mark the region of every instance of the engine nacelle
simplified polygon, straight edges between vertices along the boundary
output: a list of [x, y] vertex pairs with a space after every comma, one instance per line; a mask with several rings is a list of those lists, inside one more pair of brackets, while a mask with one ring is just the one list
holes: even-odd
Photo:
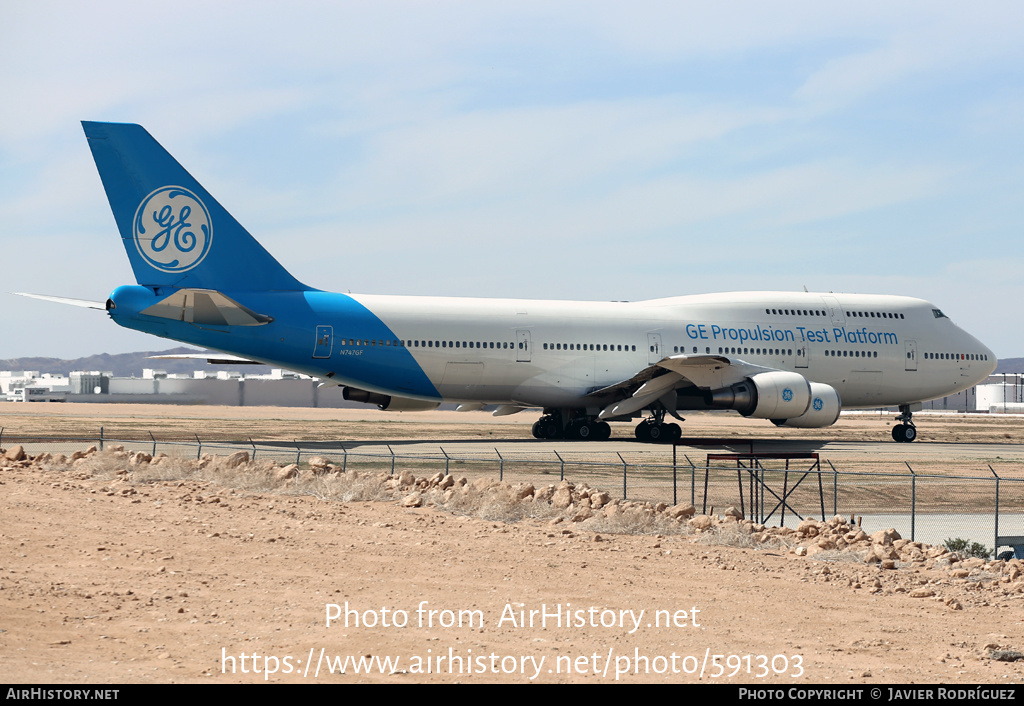
[[780, 371], [759, 373], [729, 387], [709, 392], [705, 397], [705, 402], [713, 409], [734, 409], [744, 416], [767, 419], [788, 419], [800, 417], [808, 410], [811, 400], [810, 383], [799, 373]]
[[345, 400], [377, 405], [379, 409], [387, 411], [430, 411], [439, 407], [440, 403], [386, 395], [379, 393], [370, 392], [356, 388], [346, 387], [343, 390], [343, 396]]
[[826, 384], [810, 382], [811, 403], [806, 412], [799, 417], [786, 419], [772, 419], [779, 426], [806, 428], [816, 428], [829, 426], [837, 422], [841, 409], [841, 402], [838, 392], [832, 387]]

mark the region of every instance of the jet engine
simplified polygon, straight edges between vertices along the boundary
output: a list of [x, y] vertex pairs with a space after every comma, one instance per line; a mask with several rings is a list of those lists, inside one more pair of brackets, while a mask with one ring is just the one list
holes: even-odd
[[798, 417], [786, 419], [773, 418], [772, 421], [778, 426], [805, 428], [816, 428], [829, 426], [835, 423], [841, 410], [841, 402], [838, 392], [828, 384], [810, 382], [811, 403], [805, 413]]
[[379, 409], [389, 411], [430, 411], [439, 407], [440, 403], [399, 397], [395, 397], [383, 394], [365, 391], [357, 388], [345, 387], [342, 392], [345, 400], [377, 405]]
[[809, 408], [811, 401], [810, 383], [799, 373], [780, 371], [755, 374], [727, 388], [722, 388], [705, 393], [705, 401], [709, 407], [715, 409], [736, 409], [742, 416], [768, 419], [793, 419], [801, 417]]

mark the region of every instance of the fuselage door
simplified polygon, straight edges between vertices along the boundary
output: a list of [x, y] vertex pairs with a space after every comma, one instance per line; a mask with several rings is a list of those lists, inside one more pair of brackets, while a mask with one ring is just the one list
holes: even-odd
[[331, 356], [333, 345], [333, 327], [329, 325], [320, 325], [316, 327], [316, 342], [312, 358], [319, 358], [323, 359]]
[[656, 364], [664, 357], [662, 353], [662, 338], [660, 333], [647, 333], [649, 349], [649, 364]]
[[810, 347], [805, 343], [796, 349], [795, 366], [797, 368], [809, 368], [809, 359]]
[[822, 300], [826, 307], [834, 326], [845, 326], [845, 313], [838, 301], [834, 296], [823, 296]]
[[916, 371], [918, 367], [916, 345], [916, 341], [912, 340], [906, 340], [906, 353], [905, 370], [910, 371]]
[[531, 331], [523, 329], [517, 329], [516, 333], [517, 343], [517, 362], [530, 362], [532, 353]]

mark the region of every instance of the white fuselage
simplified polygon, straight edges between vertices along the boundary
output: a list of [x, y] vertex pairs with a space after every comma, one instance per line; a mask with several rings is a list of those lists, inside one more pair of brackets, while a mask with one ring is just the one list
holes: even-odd
[[[596, 390], [622, 382], [669, 356], [711, 354], [767, 368], [800, 373], [809, 381], [829, 384], [839, 393], [844, 409], [908, 404], [953, 394], [984, 380], [995, 368], [996, 358], [987, 347], [955, 325], [928, 301], [901, 296], [764, 292], [741, 292], [677, 297], [637, 302], [595, 302], [352, 295], [391, 329], [446, 400], [563, 408], [579, 406], [583, 397]], [[366, 343], [357, 334], [336, 331], [341, 346]]]

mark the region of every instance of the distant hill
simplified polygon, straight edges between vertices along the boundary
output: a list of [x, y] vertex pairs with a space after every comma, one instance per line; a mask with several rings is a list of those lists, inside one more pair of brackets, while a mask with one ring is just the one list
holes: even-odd
[[1006, 359], [999, 359], [995, 374], [1008, 373], [1024, 373], [1024, 358], [1008, 358]]
[[246, 375], [269, 373], [271, 367], [252, 365], [212, 365], [201, 359], [191, 360], [150, 360], [149, 356], [162, 355], [202, 353], [197, 349], [182, 347], [161, 351], [151, 351], [120, 354], [101, 354], [69, 360], [43, 357], [29, 357], [0, 360], [0, 370], [30, 370], [45, 373], [68, 375], [71, 371], [82, 370], [112, 371], [115, 377], [141, 377], [143, 369], [148, 368], [163, 370], [170, 374], [191, 374], [198, 369], [213, 372], [220, 370], [236, 370]]

